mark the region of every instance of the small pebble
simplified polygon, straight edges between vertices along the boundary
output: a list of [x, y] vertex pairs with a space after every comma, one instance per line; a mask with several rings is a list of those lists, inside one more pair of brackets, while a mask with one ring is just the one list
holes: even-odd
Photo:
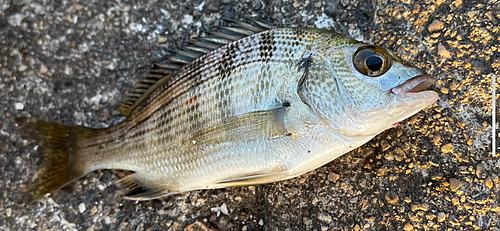
[[328, 181], [332, 182], [336, 182], [340, 177], [340, 175], [335, 173], [329, 173], [328, 177]]
[[84, 6], [79, 4], [78, 4], [74, 6], [74, 10], [76, 11], [80, 11], [83, 10]]
[[164, 43], [167, 42], [167, 37], [163, 36], [159, 36], [158, 38], [158, 42], [160, 43]]
[[64, 74], [68, 76], [72, 75], [73, 74], [73, 70], [70, 66], [69, 68], [69, 65], [66, 65], [64, 69]]
[[223, 203], [220, 208], [220, 210], [223, 214], [228, 215], [229, 213], [227, 207], [228, 206], [224, 203]]
[[94, 224], [88, 228], [87, 229], [86, 231], [94, 231], [95, 229], [95, 224]]
[[67, 22], [68, 21], [70, 23], [74, 23], [73, 18], [72, 19], [71, 15], [69, 15], [65, 18]]
[[86, 207], [84, 203], [80, 203], [78, 207], [80, 213], [84, 213], [86, 211]]
[[442, 57], [447, 59], [451, 59], [452, 58], [451, 53], [443, 46], [445, 45], [439, 44], [438, 47], [438, 55]]
[[15, 26], [20, 26], [22, 22], [23, 18], [24, 20], [24, 15], [20, 14], [21, 13], [17, 13], [13, 15], [12, 15], [7, 18], [8, 23], [12, 26], [17, 27]]
[[420, 204], [416, 205], [412, 205], [411, 209], [413, 212], [418, 211], [428, 211], [429, 209], [429, 207], [427, 205], [423, 204]]
[[327, 223], [330, 223], [332, 220], [331, 216], [328, 214], [324, 213], [320, 213], [319, 215], [318, 213], [318, 219]]
[[434, 135], [433, 140], [434, 144], [436, 145], [440, 145], [441, 143], [441, 137], [438, 133], [437, 135]]
[[454, 225], [459, 226], [460, 224], [460, 223], [456, 218], [454, 215], [450, 215], [449, 219], [451, 224]]
[[382, 140], [380, 144], [381, 144], [382, 150], [384, 152], [390, 148], [391, 146], [386, 140]]
[[184, 24], [185, 24], [189, 25], [193, 23], [193, 16], [189, 15], [184, 15], [184, 16], [181, 22]]
[[446, 217], [445, 213], [441, 212], [439, 212], [437, 217], [437, 221], [439, 222], [443, 222], [444, 221]]
[[23, 72], [27, 70], [27, 66], [22, 64], [21, 64], [18, 69], [18, 71]]
[[91, 209], [90, 215], [95, 215], [98, 211], [97, 207], [95, 206], [94, 205]]
[[208, 221], [211, 222], [215, 222], [216, 218], [217, 220], [217, 215], [215, 214], [213, 214], [209, 219]]
[[476, 176], [480, 179], [483, 179], [487, 177], [486, 169], [481, 165], [480, 164], [476, 166], [476, 168], [475, 172]]
[[444, 28], [444, 23], [438, 20], [434, 20], [428, 27], [428, 30], [431, 32], [433, 32], [441, 30]]
[[449, 89], [445, 87], [444, 87], [440, 89], [441, 93], [446, 94], [450, 93], [449, 92]]
[[14, 106], [15, 108], [15, 109], [19, 111], [19, 110], [23, 110], [24, 108], [24, 104], [19, 102], [17, 102], [17, 104], [16, 102]]
[[410, 231], [413, 230], [413, 226], [409, 223], [407, 223], [404, 227], [403, 229], [406, 231]]
[[392, 153], [388, 152], [384, 155], [384, 158], [388, 161], [392, 161], [396, 158], [395, 157]]
[[441, 147], [441, 151], [444, 153], [452, 153], [454, 152], [454, 148], [453, 144], [449, 143], [447, 144], [446, 144]]
[[450, 189], [453, 191], [455, 191], [459, 189], [463, 184], [462, 182], [454, 178], [450, 178], [449, 181], [450, 185]]
[[184, 231], [208, 231], [209, 229], [202, 223], [198, 221], [196, 222], [191, 224], [187, 226], [182, 230]]
[[48, 68], [43, 64], [41, 64], [40, 71], [40, 73], [44, 74], [48, 72]]
[[393, 205], [397, 205], [399, 202], [399, 198], [397, 194], [395, 192], [391, 191], [387, 191], [385, 194], [385, 198], [389, 204]]
[[137, 32], [138, 30], [139, 32], [143, 30], [143, 25], [141, 24], [136, 24], [135, 28]]
[[11, 208], [7, 208], [5, 211], [5, 213], [7, 217], [11, 217], [12, 213], [12, 209]]
[[486, 177], [485, 184], [490, 190], [493, 186], [493, 182], [491, 177], [488, 177], [487, 179]]

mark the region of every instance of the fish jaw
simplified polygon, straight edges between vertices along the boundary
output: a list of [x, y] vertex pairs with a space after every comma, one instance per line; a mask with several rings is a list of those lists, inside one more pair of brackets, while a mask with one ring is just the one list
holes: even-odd
[[421, 91], [431, 85], [435, 81], [429, 74], [423, 74], [410, 79], [400, 85], [389, 90], [389, 103], [380, 109], [368, 111], [361, 111], [353, 109], [345, 111], [347, 115], [342, 121], [339, 131], [342, 135], [349, 137], [372, 136], [377, 134], [387, 129], [395, 126], [401, 121], [415, 114], [431, 105], [438, 100], [439, 96], [436, 92], [431, 90]]
[[392, 89], [390, 94], [393, 94], [395, 97], [394, 102], [391, 106], [389, 112], [396, 116], [396, 124], [403, 120], [415, 114], [419, 111], [424, 109], [436, 102], [438, 100], [439, 96], [435, 91], [429, 90], [424, 91], [428, 86], [432, 85], [436, 80], [429, 75], [425, 74], [423, 75], [417, 76], [407, 81], [403, 84], [399, 86]]

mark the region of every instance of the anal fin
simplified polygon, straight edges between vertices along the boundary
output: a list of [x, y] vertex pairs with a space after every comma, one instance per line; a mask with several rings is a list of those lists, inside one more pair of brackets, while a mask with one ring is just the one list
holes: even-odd
[[154, 183], [139, 174], [135, 173], [131, 173], [118, 181], [117, 183], [124, 191], [124, 198], [131, 200], [149, 200], [165, 196], [173, 193], [169, 193], [169, 190], [163, 187], [155, 185]]

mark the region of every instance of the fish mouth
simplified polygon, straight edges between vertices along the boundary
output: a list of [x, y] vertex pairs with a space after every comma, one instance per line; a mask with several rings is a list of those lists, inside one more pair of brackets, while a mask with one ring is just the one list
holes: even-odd
[[419, 75], [412, 78], [408, 80], [402, 84], [396, 87], [391, 89], [391, 90], [394, 94], [398, 95], [402, 93], [418, 93], [423, 91], [430, 86], [435, 82], [435, 80], [431, 75], [427, 74], [422, 74], [424, 75]]

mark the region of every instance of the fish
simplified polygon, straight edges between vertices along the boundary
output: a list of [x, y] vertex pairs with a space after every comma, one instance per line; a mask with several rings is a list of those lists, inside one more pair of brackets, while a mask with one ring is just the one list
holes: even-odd
[[385, 48], [360, 42], [329, 30], [306, 27], [279, 28], [265, 22], [252, 19], [248, 22], [230, 21], [231, 26], [221, 26], [220, 30], [183, 46], [163, 61], [154, 64], [129, 93], [118, 110], [126, 117], [120, 122], [103, 129], [74, 126], [27, 117], [17, 118], [17, 124], [28, 132], [40, 146], [43, 159], [40, 169], [30, 184], [28, 195], [31, 200], [37, 200], [96, 170], [109, 169], [125, 170], [129, 173], [116, 183], [122, 188], [123, 198], [133, 200], [149, 200], [189, 191], [271, 183], [296, 177], [311, 171], [366, 143], [378, 134], [435, 103], [439, 97], [435, 91], [425, 90], [435, 82], [433, 77]]

